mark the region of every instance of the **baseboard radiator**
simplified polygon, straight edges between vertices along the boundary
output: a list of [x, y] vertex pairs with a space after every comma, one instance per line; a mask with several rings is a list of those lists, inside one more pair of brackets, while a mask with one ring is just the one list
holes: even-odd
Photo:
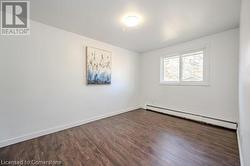
[[238, 125], [237, 122], [234, 122], [226, 120], [210, 117], [202, 115], [195, 114], [182, 111], [176, 110], [171, 109], [162, 107], [149, 104], [147, 104], [146, 107], [147, 110], [149, 110], [153, 111], [170, 115], [183, 118], [192, 120], [209, 124], [226, 128], [231, 129], [232, 129], [236, 130]]

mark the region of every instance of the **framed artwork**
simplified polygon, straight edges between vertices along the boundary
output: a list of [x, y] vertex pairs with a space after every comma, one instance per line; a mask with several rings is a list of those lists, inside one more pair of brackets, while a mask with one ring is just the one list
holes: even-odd
[[112, 53], [109, 51], [104, 50], [92, 47], [87, 47], [86, 52], [87, 58], [87, 84], [111, 84], [111, 76], [112, 58]]

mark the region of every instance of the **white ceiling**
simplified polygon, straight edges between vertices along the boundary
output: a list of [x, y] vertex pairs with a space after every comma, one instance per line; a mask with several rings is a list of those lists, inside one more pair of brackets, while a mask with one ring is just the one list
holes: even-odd
[[[211, 34], [238, 27], [239, 23], [240, 7], [240, 0], [31, 0], [31, 18], [34, 20], [89, 37], [138, 52], [143, 52], [154, 49], [159, 48]], [[121, 23], [121, 19], [126, 13], [139, 13], [143, 18], [143, 22], [137, 28], [127, 28]]]

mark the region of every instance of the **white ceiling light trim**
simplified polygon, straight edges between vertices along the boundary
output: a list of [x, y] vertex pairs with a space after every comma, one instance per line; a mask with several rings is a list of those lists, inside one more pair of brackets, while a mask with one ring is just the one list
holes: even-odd
[[138, 26], [141, 22], [141, 18], [139, 16], [135, 15], [126, 15], [128, 16], [124, 16], [122, 20], [122, 23], [128, 27], [134, 27]]

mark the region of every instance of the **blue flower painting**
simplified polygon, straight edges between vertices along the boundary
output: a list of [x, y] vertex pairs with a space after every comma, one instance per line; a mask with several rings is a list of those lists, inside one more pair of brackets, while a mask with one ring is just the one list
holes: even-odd
[[111, 64], [112, 59], [112, 57], [111, 59], [112, 54], [111, 52], [95, 48], [91, 47], [87, 47], [87, 84], [111, 84], [111, 68], [112, 62]]

